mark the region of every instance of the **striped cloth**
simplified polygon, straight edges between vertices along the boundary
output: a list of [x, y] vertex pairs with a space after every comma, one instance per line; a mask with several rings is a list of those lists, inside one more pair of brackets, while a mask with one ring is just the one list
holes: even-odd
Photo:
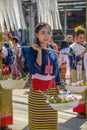
[[[13, 113], [12, 98], [12, 91], [10, 90], [4, 89], [0, 84], [0, 130], [1, 130], [1, 127], [8, 126], [8, 125], [12, 125], [13, 123]], [[3, 64], [3, 68], [1, 68], [2, 70], [2, 80], [4, 80], [5, 78], [5, 80], [11, 77], [10, 74], [11, 76], [11, 74], [8, 67], [10, 66]]]
[[[29, 130], [58, 130], [58, 119], [57, 121], [58, 117], [56, 116], [58, 116], [57, 111], [56, 111], [50, 107], [48, 103], [45, 102], [45, 98], [43, 94], [41, 92], [32, 90], [32, 86], [29, 92], [29, 101], [28, 99], [29, 105]], [[52, 88], [48, 91], [47, 92], [46, 90], [42, 92], [46, 93], [48, 92], [48, 94], [53, 95], [57, 94], [56, 93], [56, 88]]]
[[13, 123], [13, 113], [12, 100], [12, 91], [11, 90], [7, 90], [2, 88], [0, 84], [0, 128], [6, 126], [14, 124]]

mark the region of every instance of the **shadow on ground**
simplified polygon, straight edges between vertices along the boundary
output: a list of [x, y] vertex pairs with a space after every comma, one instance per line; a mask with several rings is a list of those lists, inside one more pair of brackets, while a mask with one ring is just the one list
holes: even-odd
[[[81, 128], [85, 130], [87, 130], [87, 124], [87, 119], [83, 118], [84, 119], [80, 118], [72, 117], [74, 118], [71, 118], [64, 123], [59, 123], [59, 127], [62, 128], [68, 128], [64, 130], [69, 130], [67, 129], [72, 130], [81, 130]], [[85, 124], [84, 128], [82, 128], [85, 123], [86, 123], [86, 126]], [[62, 130], [64, 129], [60, 129], [58, 130]]]
[[28, 125], [26, 126], [25, 127], [23, 130], [29, 130], [28, 127]]

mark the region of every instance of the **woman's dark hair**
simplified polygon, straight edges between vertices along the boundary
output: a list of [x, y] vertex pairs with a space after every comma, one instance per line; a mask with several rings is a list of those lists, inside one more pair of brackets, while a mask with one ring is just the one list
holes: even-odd
[[60, 50], [68, 47], [68, 45], [67, 41], [63, 41], [61, 42], [61, 46]]
[[16, 36], [15, 35], [12, 39], [13, 42], [14, 40], [17, 44], [19, 42], [19, 38]]
[[81, 29], [77, 31], [76, 35], [78, 38], [78, 35], [82, 34], [86, 34], [86, 31], [83, 29]]
[[[49, 24], [44, 22], [40, 22], [42, 23], [37, 24], [35, 28], [35, 33], [37, 33], [44, 27], [48, 27], [50, 30], [51, 32], [51, 28]], [[35, 38], [35, 44], [38, 44], [39, 46], [40, 42], [38, 38], [37, 38]]]

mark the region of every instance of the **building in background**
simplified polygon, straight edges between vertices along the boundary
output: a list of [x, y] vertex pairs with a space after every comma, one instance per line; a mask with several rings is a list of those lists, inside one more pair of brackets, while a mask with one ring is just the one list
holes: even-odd
[[54, 34], [54, 37], [53, 37], [55, 41], [59, 46], [60, 49], [61, 44], [61, 40], [63, 40], [65, 36], [69, 34], [71, 35], [75, 35], [74, 28], [79, 25], [84, 26], [82, 27], [86, 28], [86, 0], [57, 0], [58, 2], [58, 8], [60, 17], [60, 21], [62, 26], [62, 30], [58, 29], [60, 30], [53, 30]]
[[7, 31], [11, 31], [18, 34], [18, 35], [21, 39], [21, 41], [28, 39], [29, 43], [33, 43], [34, 39], [34, 29], [36, 24], [41, 21], [48, 22], [51, 26], [53, 30], [53, 38], [54, 40], [57, 44], [61, 42], [60, 41], [64, 39], [64, 37], [68, 34], [73, 34], [74, 32], [74, 27], [76, 27], [78, 25], [83, 25], [85, 28], [86, 14], [86, 0], [0, 0], [0, 6], [1, 4], [0, 13], [0, 23], [3, 31], [5, 27], [9, 30]]
[[70, 33], [74, 33], [73, 31], [76, 26], [81, 25], [84, 27], [87, 25], [85, 25], [86, 21], [86, 0], [58, 0], [59, 9], [59, 13], [61, 17], [61, 23], [64, 30], [64, 34], [66, 35]]
[[32, 44], [33, 44], [34, 40], [34, 37], [35, 25], [40, 22], [46, 22], [51, 26], [52, 30], [58, 30], [58, 29], [62, 30], [62, 28], [59, 15], [58, 4], [57, 0], [30, 0], [32, 1], [26, 0], [26, 1], [24, 0], [23, 3], [23, 7], [25, 7], [25, 17], [27, 24], [29, 27], [28, 26], [29, 36], [29, 43]]

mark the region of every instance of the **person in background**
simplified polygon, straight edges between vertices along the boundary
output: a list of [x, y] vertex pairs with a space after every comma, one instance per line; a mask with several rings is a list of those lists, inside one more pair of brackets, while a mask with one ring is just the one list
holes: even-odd
[[[74, 43], [70, 45], [70, 53], [71, 55], [69, 57], [70, 61], [71, 77], [71, 82], [74, 83], [78, 81], [84, 80], [83, 81], [84, 84], [85, 82], [85, 78], [84, 63], [84, 56], [86, 52], [87, 54], [87, 51], [83, 45], [86, 38], [86, 33], [84, 29], [81, 29], [77, 31], [76, 34], [75, 41]], [[78, 114], [77, 116], [81, 118], [81, 117], [85, 117], [86, 116], [85, 105], [86, 104], [79, 104], [75, 109], [74, 107], [73, 111], [78, 113]], [[82, 92], [83, 99], [81, 100], [85, 100], [84, 99], [87, 95], [85, 95], [85, 91], [83, 94]]]
[[[10, 44], [9, 40], [8, 40], [8, 36], [10, 33], [7, 34], [4, 33], [2, 34], [2, 41], [3, 41], [3, 45], [7, 48], [7, 51], [8, 51], [8, 56], [6, 57], [6, 64], [8, 62], [10, 70], [11, 69], [11, 64], [13, 63], [13, 53], [11, 49], [13, 45], [13, 44]], [[12, 35], [11, 36], [12, 36]], [[12, 38], [12, 37], [11, 38]], [[12, 46], [11, 46], [12, 45]]]
[[73, 43], [74, 39], [75, 38], [71, 35], [67, 35], [65, 39], [66, 42], [67, 40], [67, 43]]
[[13, 46], [12, 39], [12, 34], [10, 33], [5, 33], [7, 34], [3, 33], [2, 38], [2, 39], [4, 43], [8, 43], [10, 48], [14, 47]]
[[[12, 128], [8, 127], [13, 124], [13, 114], [12, 99], [12, 91], [10, 90], [4, 89], [0, 84], [0, 130], [12, 130]], [[0, 45], [0, 70], [3, 70], [1, 71], [0, 72], [0, 80], [8, 80], [6, 79], [11, 78], [11, 70], [9, 68], [9, 61], [7, 57], [9, 57], [8, 55], [8, 51], [6, 47], [5, 48], [4, 43], [1, 42]]]
[[[66, 42], [68, 41], [62, 41], [61, 44], [61, 48], [59, 53], [58, 64], [59, 62], [60, 72], [61, 78], [62, 78], [64, 82], [67, 82], [65, 83], [69, 85], [70, 83], [70, 68], [69, 59], [69, 55], [68, 55], [70, 51], [69, 45], [70, 44]], [[65, 54], [64, 55], [64, 53], [65, 53]]]
[[[27, 58], [28, 64], [29, 72], [31, 75], [31, 86], [30, 88], [28, 101], [29, 103], [28, 107], [29, 113], [29, 129], [32, 130], [43, 130], [41, 129], [48, 130], [58, 130], [58, 115], [57, 111], [50, 107], [48, 103], [47, 104], [45, 100], [45, 96], [41, 93], [52, 95], [57, 95], [59, 92], [59, 86], [61, 82], [58, 66], [58, 63], [57, 58], [55, 52], [50, 50], [52, 46], [49, 44], [51, 36], [51, 30], [50, 26], [46, 23], [39, 23], [36, 27], [35, 29], [36, 43], [31, 46], [28, 50]], [[44, 49], [46, 48], [48, 48], [48, 50]], [[41, 49], [42, 47], [43, 49]]]
[[17, 79], [21, 78], [21, 70], [22, 60], [22, 56], [21, 58], [22, 54], [21, 49], [19, 42], [19, 38], [16, 36], [15, 36], [12, 38], [13, 46], [12, 50], [13, 54], [13, 64], [11, 65], [12, 75], [12, 79]]

